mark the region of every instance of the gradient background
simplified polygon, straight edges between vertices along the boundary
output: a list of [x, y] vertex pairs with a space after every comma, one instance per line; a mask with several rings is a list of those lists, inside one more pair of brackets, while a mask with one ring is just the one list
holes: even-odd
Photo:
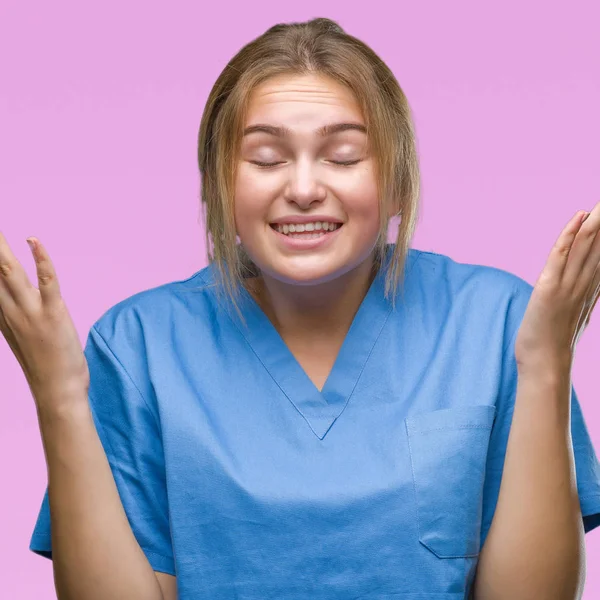
[[[231, 3], [108, 1], [101, 2], [0, 0], [0, 229], [34, 283], [36, 270], [24, 238], [34, 234], [46, 245], [57, 269], [63, 293], [83, 342], [92, 323], [110, 306], [138, 291], [191, 275], [206, 264], [196, 159], [196, 135], [205, 100], [218, 74], [241, 47], [275, 23], [327, 16], [371, 46], [395, 73], [413, 108], [422, 170], [422, 209], [414, 247], [450, 255], [454, 260], [500, 267], [534, 284], [559, 233], [577, 209], [591, 209], [600, 198], [600, 4], [596, 2], [505, 1], [488, 6], [481, 2], [369, 2], [365, 5], [324, 1]], [[51, 562], [30, 553], [27, 548], [46, 484], [46, 467], [34, 404], [22, 372], [4, 339], [0, 339], [0, 562], [2, 598], [45, 600], [55, 598]], [[600, 450], [600, 305], [579, 344], [572, 377], [595, 445]], [[585, 600], [600, 598], [600, 529], [587, 536], [588, 566]]]

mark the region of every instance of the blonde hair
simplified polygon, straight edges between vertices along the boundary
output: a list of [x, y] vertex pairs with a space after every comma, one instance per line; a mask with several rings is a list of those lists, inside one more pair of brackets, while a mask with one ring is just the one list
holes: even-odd
[[336, 22], [326, 18], [316, 18], [309, 21], [277, 24], [246, 45], [231, 59], [217, 79], [208, 97], [201, 120], [198, 138], [198, 162], [201, 175], [201, 197], [205, 209], [206, 239], [209, 261], [217, 267], [217, 276], [224, 290], [237, 307], [236, 298], [245, 273], [257, 271], [242, 247], [237, 246], [233, 205], [238, 158], [251, 94], [255, 87], [273, 76], [314, 74], [326, 76], [346, 86], [353, 92], [361, 108], [375, 161], [381, 220], [380, 231], [376, 246], [376, 265], [381, 265], [385, 255], [390, 208], [401, 218], [394, 250], [387, 268], [385, 294], [393, 300], [403, 273], [410, 242], [416, 226], [420, 189], [420, 176], [413, 123], [407, 99], [391, 70], [366, 44], [345, 32]]

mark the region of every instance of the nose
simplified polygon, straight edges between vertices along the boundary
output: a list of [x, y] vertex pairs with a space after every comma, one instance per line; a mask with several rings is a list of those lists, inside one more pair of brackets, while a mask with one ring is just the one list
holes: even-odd
[[317, 176], [316, 171], [319, 169], [313, 165], [309, 159], [304, 160], [298, 160], [294, 166], [289, 170], [290, 176], [284, 194], [286, 201], [297, 204], [301, 209], [308, 209], [314, 204], [319, 203], [324, 201], [326, 197], [326, 190], [324, 186]]

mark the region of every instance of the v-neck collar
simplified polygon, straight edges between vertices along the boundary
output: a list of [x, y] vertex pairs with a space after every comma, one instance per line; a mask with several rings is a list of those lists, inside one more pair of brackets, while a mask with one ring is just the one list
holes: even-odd
[[[287, 398], [301, 415], [318, 438], [323, 439], [333, 424], [343, 411], [347, 404], [389, 315], [393, 306], [385, 296], [385, 270], [383, 266], [375, 276], [357, 311], [322, 390], [317, 388], [290, 350], [270, 320], [248, 291], [242, 287], [240, 295], [239, 307], [246, 321], [246, 326], [239, 322], [239, 318], [228, 311], [235, 324], [264, 367]], [[406, 268], [408, 272], [409, 263], [408, 254]]]

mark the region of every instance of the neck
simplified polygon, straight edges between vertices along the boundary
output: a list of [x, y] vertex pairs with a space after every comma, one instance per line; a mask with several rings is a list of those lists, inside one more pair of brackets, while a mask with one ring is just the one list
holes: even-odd
[[371, 256], [357, 267], [332, 281], [316, 285], [296, 285], [284, 283], [271, 277], [262, 275], [248, 282], [248, 289], [262, 309], [282, 336], [304, 337], [308, 336], [329, 337], [333, 339], [339, 336], [345, 336], [359, 307], [373, 280], [373, 257]]

